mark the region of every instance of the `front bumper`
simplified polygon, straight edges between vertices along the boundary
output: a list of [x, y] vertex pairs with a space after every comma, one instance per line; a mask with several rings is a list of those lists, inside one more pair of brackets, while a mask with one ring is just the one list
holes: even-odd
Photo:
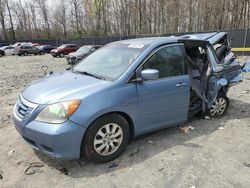
[[18, 131], [26, 143], [33, 148], [43, 153], [59, 160], [68, 160], [79, 159], [80, 157], [82, 139], [85, 132], [85, 129], [82, 127], [69, 120], [61, 124], [54, 124], [44, 123], [36, 121], [32, 121], [25, 125], [18, 119], [14, 117], [14, 121], [16, 130]]
[[83, 58], [79, 57], [71, 56], [67, 55], [66, 58], [69, 64], [75, 64], [81, 60]]
[[51, 55], [54, 56], [54, 57], [59, 55], [59, 52], [50, 52]]

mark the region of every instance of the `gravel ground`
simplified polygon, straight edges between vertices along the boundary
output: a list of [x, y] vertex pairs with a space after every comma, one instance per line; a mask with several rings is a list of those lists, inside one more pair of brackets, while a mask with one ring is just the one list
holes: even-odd
[[[12, 56], [0, 58], [0, 166], [0, 187], [95, 187], [203, 187], [213, 188], [220, 187], [250, 187], [250, 118], [250, 74], [245, 74], [244, 82], [230, 89], [229, 96], [231, 103], [228, 112], [223, 118], [210, 120], [196, 119], [186, 124], [186, 126], [191, 126], [195, 129], [189, 134], [182, 134], [178, 127], [169, 128], [140, 138], [131, 142], [123, 155], [112, 162], [104, 164], [95, 164], [90, 162], [86, 162], [84, 159], [62, 163], [34, 151], [24, 143], [15, 129], [11, 119], [12, 109], [20, 91], [30, 82], [44, 75], [40, 67], [43, 66], [49, 66], [50, 70], [59, 71], [63, 70], [68, 67], [65, 59], [57, 58], [53, 58], [49, 55], [43, 56], [34, 56], [20, 57]], [[39, 162], [45, 165], [39, 168], [34, 168], [35, 174], [26, 176], [24, 172], [31, 162]], [[244, 57], [239, 60], [243, 61]]]

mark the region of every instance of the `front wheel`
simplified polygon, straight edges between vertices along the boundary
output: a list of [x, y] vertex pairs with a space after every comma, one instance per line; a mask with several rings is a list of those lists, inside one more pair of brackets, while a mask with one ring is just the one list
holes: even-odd
[[63, 55], [65, 54], [61, 53], [58, 55], [62, 58], [65, 56]]
[[229, 106], [229, 100], [227, 96], [223, 93], [219, 93], [216, 100], [215, 101], [214, 105], [212, 105], [211, 109], [210, 107], [209, 113], [211, 117], [218, 117], [223, 116], [226, 112]]
[[89, 128], [86, 133], [84, 137], [83, 144], [83, 149], [85, 157], [89, 160], [102, 163], [111, 161], [118, 157], [125, 149], [129, 141], [130, 135], [130, 129], [128, 124], [125, 118], [118, 114], [109, 114], [101, 117], [94, 121]]

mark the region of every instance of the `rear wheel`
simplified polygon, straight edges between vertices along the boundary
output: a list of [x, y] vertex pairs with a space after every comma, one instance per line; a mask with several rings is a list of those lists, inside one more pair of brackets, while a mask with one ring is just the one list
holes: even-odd
[[2, 55], [4, 54], [0, 53], [0, 57], [4, 56]]
[[26, 56], [28, 55], [28, 52], [24, 52], [23, 55]]
[[214, 105], [212, 105], [211, 109], [210, 107], [209, 113], [211, 117], [218, 117], [223, 116], [226, 112], [228, 108], [229, 104], [229, 100], [227, 96], [223, 93], [219, 93], [215, 102]]
[[43, 55], [45, 53], [42, 51], [40, 51], [40, 55]]
[[129, 141], [130, 135], [130, 131], [129, 126], [125, 118], [118, 114], [110, 114], [103, 116], [94, 121], [87, 131], [84, 138], [83, 145], [83, 149], [85, 157], [90, 160], [97, 162], [107, 162], [112, 160], [118, 157], [125, 149]]

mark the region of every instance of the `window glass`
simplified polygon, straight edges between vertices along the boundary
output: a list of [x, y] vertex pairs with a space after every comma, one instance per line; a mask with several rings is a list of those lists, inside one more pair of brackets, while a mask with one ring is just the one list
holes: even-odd
[[66, 48], [68, 46], [64, 44], [58, 47], [60, 49]]
[[142, 45], [138, 47], [138, 45], [124, 44], [110, 44], [93, 53], [86, 58], [84, 59], [73, 68], [74, 71], [79, 72], [87, 72], [97, 76], [105, 78], [109, 80], [115, 80], [124, 73], [133, 62], [146, 47], [146, 46]]
[[66, 47], [71, 48], [76, 48], [78, 46], [74, 45], [69, 45]]
[[182, 45], [175, 45], [173, 46], [168, 46], [161, 49], [155, 52], [146, 62], [143, 66], [143, 69], [155, 69], [159, 71], [159, 78], [164, 78], [174, 76], [184, 75], [184, 68], [183, 53], [184, 53]]

